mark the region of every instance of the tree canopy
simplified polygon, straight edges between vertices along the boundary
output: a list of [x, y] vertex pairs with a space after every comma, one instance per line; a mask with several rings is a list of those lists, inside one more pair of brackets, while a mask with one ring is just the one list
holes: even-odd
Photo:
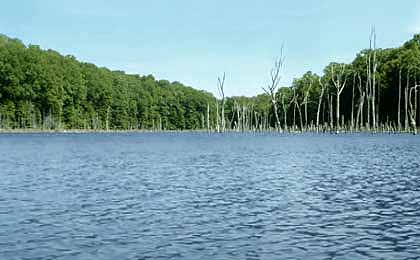
[[[80, 62], [72, 56], [64, 56], [52, 50], [43, 50], [34, 45], [25, 46], [21, 41], [0, 35], [0, 128], [73, 129], [152, 129], [156, 130], [189, 129], [197, 129], [202, 127], [202, 122], [207, 110], [207, 104], [214, 111], [216, 100], [212, 94], [185, 86], [178, 82], [169, 82], [165, 80], [156, 80], [152, 75], [144, 76], [126, 74], [120, 71], [112, 71], [105, 68], [101, 68], [89, 63]], [[209, 116], [214, 120], [214, 112]]]
[[74, 56], [64, 56], [52, 50], [44, 50], [35, 45], [25, 45], [19, 40], [0, 35], [0, 128], [71, 129], [126, 129], [174, 130], [199, 129], [217, 129], [223, 120], [226, 129], [247, 130], [284, 129], [307, 130], [315, 126], [321, 126], [353, 128], [376, 128], [384, 125], [407, 129], [409, 124], [417, 125], [420, 120], [418, 83], [420, 76], [420, 35], [416, 35], [400, 47], [384, 49], [369, 48], [359, 52], [350, 64], [341, 64], [332, 62], [326, 66], [322, 75], [318, 75], [310, 71], [295, 79], [291, 86], [279, 86], [274, 93], [265, 93], [252, 97], [228, 97], [218, 100], [210, 93], [192, 88], [179, 83], [156, 79], [151, 75], [144, 76], [127, 74], [121, 71], [112, 71], [106, 68], [101, 68], [89, 63], [78, 61]]

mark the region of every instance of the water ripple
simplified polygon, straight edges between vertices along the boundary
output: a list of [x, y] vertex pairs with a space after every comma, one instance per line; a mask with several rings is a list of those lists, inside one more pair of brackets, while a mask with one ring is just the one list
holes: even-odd
[[201, 134], [146, 134], [26, 135], [0, 135], [0, 259], [419, 259], [420, 251], [420, 185], [420, 138], [407, 135], [334, 135], [226, 134], [221, 135]]

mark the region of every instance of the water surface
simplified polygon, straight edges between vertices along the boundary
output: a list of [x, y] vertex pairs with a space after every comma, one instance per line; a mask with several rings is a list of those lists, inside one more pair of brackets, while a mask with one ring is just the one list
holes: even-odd
[[32, 134], [0, 135], [0, 259], [420, 259], [420, 137], [407, 135], [312, 135], [167, 133], [163, 134], [139, 133], [121, 134]]

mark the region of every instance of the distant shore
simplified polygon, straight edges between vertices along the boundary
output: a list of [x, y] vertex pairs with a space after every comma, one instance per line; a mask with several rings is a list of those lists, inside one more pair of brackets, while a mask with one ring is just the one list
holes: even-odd
[[127, 130], [129, 129], [121, 130], [117, 129], [107, 130], [101, 130], [81, 129], [0, 129], [0, 134], [14, 134], [37, 133], [53, 133], [74, 134], [97, 133], [161, 133], [169, 132], [167, 133], [178, 132], [212, 132], [214, 131], [200, 130], [149, 130], [139, 129]]
[[3, 134], [51, 134], [55, 133], [60, 134], [87, 134], [94, 133], [105, 134], [128, 133], [219, 133], [268, 133], [291, 134], [356, 134], [360, 133], [373, 134], [413, 134], [413, 131], [377, 131], [362, 129], [364, 130], [341, 130], [338, 132], [329, 130], [321, 131], [310, 130], [302, 131], [297, 130], [293, 131], [279, 131], [274, 129], [261, 131], [259, 130], [247, 130], [241, 131], [230, 129], [223, 132], [219, 132], [213, 129], [211, 130], [204, 129], [174, 130], [158, 130], [136, 129], [116, 129], [104, 130], [82, 129], [0, 129], [0, 135]]

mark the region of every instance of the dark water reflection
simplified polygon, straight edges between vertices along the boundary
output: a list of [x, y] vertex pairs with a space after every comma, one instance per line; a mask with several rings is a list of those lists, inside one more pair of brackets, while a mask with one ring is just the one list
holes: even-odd
[[314, 135], [292, 136], [268, 134], [232, 134], [220, 135], [198, 134], [61, 134], [43, 135], [0, 135], [0, 259], [420, 259], [420, 138], [407, 135]]

